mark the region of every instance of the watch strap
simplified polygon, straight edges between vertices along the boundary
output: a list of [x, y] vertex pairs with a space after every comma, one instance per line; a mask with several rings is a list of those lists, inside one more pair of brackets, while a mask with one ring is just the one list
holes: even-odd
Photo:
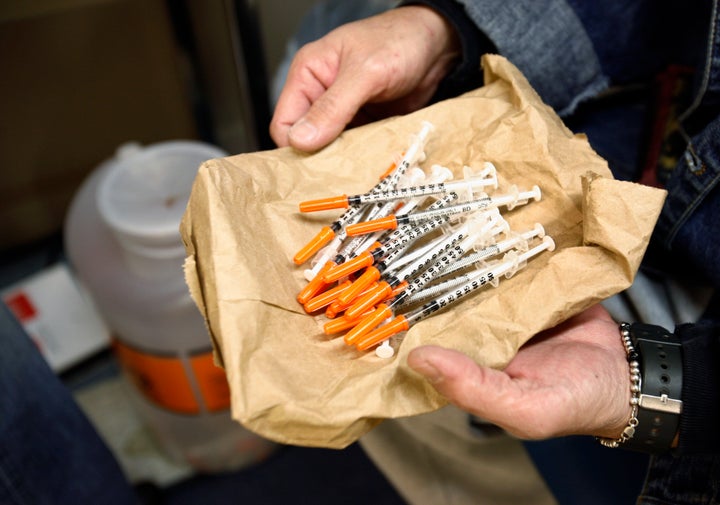
[[641, 374], [640, 392], [637, 415], [638, 423], [633, 437], [625, 443], [625, 447], [645, 452], [663, 452], [670, 448], [677, 433], [682, 406], [681, 396], [682, 386], [682, 349], [680, 340], [672, 333], [660, 326], [637, 323], [630, 325], [630, 337], [637, 353]]

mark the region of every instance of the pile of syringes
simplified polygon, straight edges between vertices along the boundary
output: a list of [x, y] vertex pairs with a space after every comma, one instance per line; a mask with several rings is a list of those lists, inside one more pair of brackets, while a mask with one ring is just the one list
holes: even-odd
[[344, 342], [362, 351], [375, 347], [378, 357], [391, 357], [395, 352], [389, 340], [418, 322], [459, 301], [487, 285], [497, 286], [503, 276], [508, 278], [525, 266], [528, 260], [544, 251], [554, 249], [554, 243], [539, 223], [529, 230], [511, 230], [499, 209], [510, 210], [542, 197], [537, 185], [523, 192], [513, 185], [503, 194], [488, 196], [499, 188], [495, 166], [487, 161], [479, 171], [464, 166], [464, 179], [453, 180], [453, 173], [447, 168], [433, 164], [428, 175], [417, 165], [425, 159], [424, 147], [433, 126], [425, 121], [399, 161], [393, 164], [369, 192], [356, 195], [343, 195], [300, 203], [300, 212], [310, 212], [333, 209], [347, 209], [334, 222], [324, 227], [294, 258], [295, 264], [300, 265], [313, 258], [305, 274], [308, 283], [296, 297], [310, 315], [323, 311], [328, 318], [323, 331], [329, 335], [344, 333]]

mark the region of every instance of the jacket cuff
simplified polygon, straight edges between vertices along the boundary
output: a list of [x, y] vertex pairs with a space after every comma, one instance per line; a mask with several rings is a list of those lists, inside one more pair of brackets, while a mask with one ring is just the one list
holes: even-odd
[[680, 419], [678, 454], [720, 452], [720, 390], [720, 323], [716, 322], [702, 321], [696, 324], [686, 324], [676, 327], [675, 334], [682, 340], [683, 364], [683, 379], [682, 394], [683, 408]]

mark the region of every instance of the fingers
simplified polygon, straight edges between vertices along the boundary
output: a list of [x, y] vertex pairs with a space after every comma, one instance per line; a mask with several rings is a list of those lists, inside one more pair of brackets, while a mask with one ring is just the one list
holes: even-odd
[[338, 137], [366, 101], [374, 90], [373, 85], [356, 75], [345, 72], [339, 75], [337, 79], [311, 106], [307, 111], [288, 131], [288, 143], [297, 149], [307, 152], [315, 151], [325, 146]]
[[[277, 104], [270, 126], [270, 133], [272, 138], [279, 147], [290, 146], [290, 131], [307, 113], [316, 101], [322, 96], [335, 80], [338, 64], [332, 60], [334, 55], [332, 51], [316, 47], [322, 43], [314, 43], [304, 47], [298, 54], [289, 69], [285, 86]], [[311, 125], [306, 123], [307, 127], [298, 126], [295, 134], [299, 137], [304, 137], [312, 141]]]
[[325, 146], [338, 136], [355, 115], [366, 99], [366, 93], [359, 87], [349, 91], [343, 81], [348, 79], [341, 79], [319, 94], [289, 87], [278, 102], [275, 114], [270, 126], [270, 135], [279, 147], [291, 146], [302, 151], [309, 152], [315, 151]]
[[[270, 134], [278, 146], [291, 146], [306, 152], [320, 149], [335, 139], [356, 116], [361, 107], [369, 103], [400, 103], [405, 100], [404, 112], [418, 108], [430, 98], [438, 83], [451, 68], [454, 56], [455, 38], [451, 28], [444, 18], [431, 9], [421, 6], [405, 6], [376, 16], [342, 26], [322, 38], [303, 47], [293, 60], [270, 126]], [[392, 111], [383, 109], [382, 117], [387, 117]]]
[[292, 146], [302, 151], [309, 152], [315, 151], [327, 145], [341, 133], [363, 105], [378, 91], [378, 86], [385, 81], [385, 76], [366, 71], [368, 56], [365, 51], [357, 48], [350, 50], [346, 48], [341, 35], [349, 30], [345, 28], [332, 33], [326, 37], [303, 47], [296, 56], [288, 72], [286, 83], [275, 110], [270, 127], [271, 136], [278, 146]]

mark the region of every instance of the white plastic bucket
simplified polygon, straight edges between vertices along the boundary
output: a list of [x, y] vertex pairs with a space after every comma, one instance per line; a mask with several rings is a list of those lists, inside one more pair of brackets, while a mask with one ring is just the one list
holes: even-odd
[[179, 227], [198, 168], [207, 159], [224, 156], [223, 151], [211, 145], [192, 141], [171, 141], [143, 147], [133, 143], [123, 146], [115, 157], [100, 165], [86, 180], [73, 199], [65, 222], [65, 245], [68, 257], [80, 280], [87, 288], [114, 335], [114, 348], [130, 387], [131, 396], [141, 416], [170, 458], [205, 472], [236, 469], [263, 459], [278, 446], [249, 432], [231, 419], [229, 393], [223, 370], [214, 365], [211, 344], [203, 319], [191, 299], [183, 275], [184, 252]]

